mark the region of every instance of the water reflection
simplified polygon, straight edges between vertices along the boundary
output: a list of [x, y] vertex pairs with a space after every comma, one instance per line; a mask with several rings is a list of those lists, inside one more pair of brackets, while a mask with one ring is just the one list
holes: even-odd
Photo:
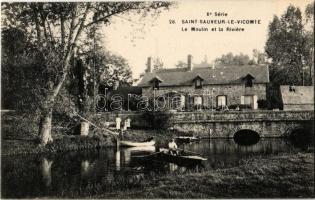
[[[148, 155], [155, 152], [156, 150], [155, 146], [150, 146], [146, 147], [120, 147], [116, 149], [115, 156], [115, 161], [116, 170], [119, 171], [121, 170], [121, 165], [125, 166], [132, 165], [132, 164], [130, 164], [133, 156], [138, 156], [140, 157]], [[135, 168], [138, 169], [139, 167]], [[132, 163], [134, 164], [136, 163]]]
[[121, 163], [121, 159], [120, 154], [121, 156], [121, 151], [119, 150], [117, 150], [115, 154], [115, 158], [116, 162], [115, 161], [116, 170], [119, 171], [120, 171]]
[[[123, 187], [127, 183], [131, 183], [162, 174], [175, 173], [181, 173], [188, 170], [200, 170], [198, 169], [193, 169], [156, 159], [155, 160], [145, 159], [147, 155], [151, 154], [155, 152], [155, 147], [143, 148], [134, 147], [132, 148], [121, 148], [119, 149], [111, 148], [89, 151], [62, 153], [49, 158], [45, 158], [34, 156], [30, 156], [26, 158], [21, 156], [5, 157], [2, 158], [2, 196], [8, 198], [26, 198], [57, 196], [70, 194], [79, 191], [92, 185], [97, 185], [106, 191], [112, 188]], [[198, 143], [183, 144], [178, 147], [191, 151], [196, 152], [209, 159], [204, 164], [205, 169], [213, 169], [231, 167], [239, 165], [241, 159], [255, 156], [264, 157], [284, 152], [296, 152], [297, 150], [291, 143], [283, 139], [267, 138], [263, 138], [254, 145], [246, 146], [239, 145], [232, 139], [219, 139], [203, 140]], [[49, 188], [48, 191], [42, 187]]]
[[250, 146], [255, 144], [259, 142], [260, 138], [259, 134], [257, 132], [250, 130], [248, 130], [244, 129], [246, 130], [241, 130], [235, 133], [233, 138], [235, 142], [239, 145], [244, 146]]
[[41, 170], [43, 178], [43, 181], [46, 187], [47, 187], [51, 186], [52, 179], [51, 174], [51, 168], [53, 161], [49, 160], [46, 158], [42, 158], [41, 165]]

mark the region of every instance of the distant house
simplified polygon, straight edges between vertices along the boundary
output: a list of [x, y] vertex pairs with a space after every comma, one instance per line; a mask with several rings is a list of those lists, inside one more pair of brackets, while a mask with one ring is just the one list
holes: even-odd
[[312, 86], [296, 86], [282, 85], [281, 84], [280, 89], [283, 105], [283, 110], [314, 110], [314, 87]]
[[205, 62], [197, 65], [192, 64], [192, 56], [188, 55], [187, 67], [181, 68], [176, 68], [162, 69], [155, 71], [152, 70], [151, 58], [148, 58], [147, 67], [138, 85], [138, 86], [142, 88], [142, 94], [149, 97], [156, 96], [164, 96], [170, 98], [177, 96], [179, 101], [178, 105], [183, 109], [188, 107], [213, 108], [224, 107], [234, 105], [246, 105], [253, 109], [257, 109], [258, 105], [257, 101], [262, 100], [266, 100], [266, 86], [269, 82], [269, 74], [267, 66], [259, 65], [231, 66], [217, 66], [211, 65]]

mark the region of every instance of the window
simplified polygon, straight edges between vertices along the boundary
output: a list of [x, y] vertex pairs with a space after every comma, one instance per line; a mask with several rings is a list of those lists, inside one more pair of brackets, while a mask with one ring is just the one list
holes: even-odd
[[202, 105], [202, 97], [200, 96], [195, 96], [194, 99], [194, 103], [195, 107], [197, 105]]
[[153, 83], [153, 89], [155, 89], [159, 90], [159, 81], [157, 80], [156, 79]]
[[217, 96], [217, 107], [222, 107], [226, 106], [226, 101], [227, 103], [226, 98], [226, 96], [224, 95], [219, 95], [221, 96]]
[[202, 83], [201, 79], [196, 79], [195, 84], [195, 88], [197, 89], [202, 88]]
[[290, 93], [291, 92], [295, 92], [295, 87], [290, 85], [289, 88]]
[[251, 78], [247, 78], [245, 81], [245, 87], [252, 87], [252, 79]]
[[252, 105], [253, 101], [253, 97], [251, 96], [244, 96], [244, 104], [247, 105]]

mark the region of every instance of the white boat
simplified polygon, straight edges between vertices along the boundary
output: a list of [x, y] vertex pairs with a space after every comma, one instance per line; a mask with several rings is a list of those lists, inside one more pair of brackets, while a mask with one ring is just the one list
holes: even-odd
[[119, 141], [119, 145], [122, 146], [137, 147], [152, 146], [156, 145], [155, 144], [155, 142], [152, 138], [151, 140], [142, 142], [138, 142], [123, 140]]
[[125, 149], [122, 150], [127, 151], [128, 151], [132, 153], [142, 152], [146, 152], [153, 153], [156, 151], [155, 146], [151, 145], [153, 146], [143, 146], [129, 147]]

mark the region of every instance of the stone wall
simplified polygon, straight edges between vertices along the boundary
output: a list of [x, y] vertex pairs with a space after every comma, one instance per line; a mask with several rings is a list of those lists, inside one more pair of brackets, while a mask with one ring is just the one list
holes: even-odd
[[[165, 87], [161, 87], [155, 92], [155, 96], [160, 96], [168, 93], [174, 91], [190, 95], [191, 96], [203, 96], [203, 105], [210, 108], [212, 107], [210, 106], [217, 107], [216, 98], [219, 95], [226, 95], [227, 99], [227, 105], [237, 104], [241, 104], [241, 96], [246, 95], [257, 95], [257, 100], [266, 100], [266, 84], [253, 84], [253, 87], [247, 87], [246, 89], [244, 84], [226, 84], [224, 85], [207, 85], [200, 89], [195, 89], [195, 85], [189, 86], [181, 86]], [[141, 94], [148, 97], [152, 97], [154, 93], [152, 87], [144, 87]]]
[[[264, 111], [261, 110], [257, 111], [246, 111], [214, 112], [169, 112], [171, 128], [198, 136], [205, 137], [233, 137], [236, 132], [240, 130], [247, 129], [255, 131], [262, 137], [280, 137], [288, 135], [295, 129], [303, 127], [305, 123], [312, 123], [314, 119], [314, 111]], [[103, 124], [107, 121], [114, 124], [116, 116], [120, 116], [123, 120], [129, 118], [131, 119], [131, 128], [150, 128], [150, 125], [141, 112], [122, 112], [120, 113], [102, 113], [94, 117]]]
[[283, 107], [284, 110], [314, 110], [314, 104], [284, 104]]
[[258, 133], [262, 137], [281, 137], [289, 135], [294, 129], [303, 127], [305, 123], [311, 123], [314, 118], [314, 112], [310, 111], [248, 111], [244, 112], [213, 112], [215, 113], [206, 112], [176, 113], [172, 117], [174, 129], [181, 130], [185, 130], [197, 136], [214, 138], [215, 137], [233, 137], [236, 132], [245, 129], [252, 130]]
[[103, 112], [96, 114], [93, 118], [93, 122], [94, 122], [99, 125], [99, 126], [104, 127], [106, 126], [106, 122], [108, 122], [111, 127], [115, 126], [115, 121], [116, 117], [120, 117], [122, 124], [126, 119], [130, 119], [131, 121], [131, 128], [150, 128], [150, 126], [147, 122], [143, 117], [143, 112]]

